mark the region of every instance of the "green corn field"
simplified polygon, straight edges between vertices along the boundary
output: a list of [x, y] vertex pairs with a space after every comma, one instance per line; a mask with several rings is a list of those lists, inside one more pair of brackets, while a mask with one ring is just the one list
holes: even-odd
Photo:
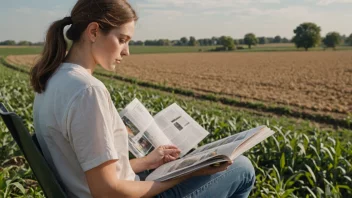
[[[250, 197], [352, 197], [352, 144], [351, 137], [352, 131], [348, 129], [335, 129], [327, 127], [316, 127], [307, 121], [298, 121], [283, 117], [275, 117], [255, 115], [218, 104], [175, 95], [146, 88], [141, 88], [136, 85], [102, 77], [98, 77], [107, 87], [115, 104], [116, 108], [120, 110], [136, 97], [154, 114], [169, 105], [176, 102], [199, 123], [211, 133], [201, 144], [207, 143], [259, 125], [266, 125], [275, 131], [275, 135], [262, 142], [245, 154], [252, 162], [256, 170], [256, 183]], [[44, 197], [42, 191], [25, 160], [2, 120], [0, 124], [0, 197]], [[5, 103], [8, 108], [20, 116], [30, 131], [34, 132], [32, 113], [34, 94], [29, 84], [29, 78], [28, 74], [10, 69], [0, 64], [0, 102]]]

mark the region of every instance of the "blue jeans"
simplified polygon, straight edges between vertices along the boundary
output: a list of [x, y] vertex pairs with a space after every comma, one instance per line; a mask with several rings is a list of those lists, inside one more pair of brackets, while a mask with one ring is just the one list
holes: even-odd
[[219, 172], [215, 174], [207, 176], [200, 176], [191, 178], [177, 185], [172, 188], [167, 190], [156, 196], [158, 198], [179, 198], [183, 197], [192, 198], [198, 197], [205, 198], [241, 198], [248, 197], [254, 184], [255, 180], [255, 172], [252, 164], [248, 158], [243, 156], [239, 156], [233, 163], [226, 171]]

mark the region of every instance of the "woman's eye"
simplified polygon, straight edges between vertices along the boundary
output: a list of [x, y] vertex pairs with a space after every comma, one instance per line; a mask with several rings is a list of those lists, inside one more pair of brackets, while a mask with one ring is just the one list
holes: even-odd
[[127, 41], [124, 39], [119, 39], [120, 44], [121, 43], [125, 43]]

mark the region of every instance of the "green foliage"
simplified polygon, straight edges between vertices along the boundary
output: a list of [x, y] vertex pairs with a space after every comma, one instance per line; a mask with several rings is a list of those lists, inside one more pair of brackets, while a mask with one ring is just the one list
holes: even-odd
[[345, 43], [348, 45], [352, 46], [352, 32], [349, 36], [349, 37], [346, 38]]
[[258, 40], [254, 34], [253, 33], [249, 33], [245, 35], [244, 40], [244, 44], [248, 45], [248, 46], [251, 50], [251, 46], [256, 45], [258, 44]]
[[[199, 52], [199, 49], [201, 49], [201, 51], [207, 51], [213, 48], [215, 46], [199, 46], [195, 47], [191, 46], [130, 46], [129, 49], [131, 54], [139, 54], [158, 53], [180, 53]], [[1, 47], [0, 49], [1, 51]]]
[[223, 47], [228, 50], [233, 50], [235, 46], [233, 38], [232, 38], [228, 36], [224, 38], [222, 42], [223, 42]]
[[22, 46], [31, 46], [29, 45], [41, 46], [45, 43], [42, 42], [38, 42], [32, 43], [33, 42], [23, 40], [18, 42], [17, 44], [16, 41], [12, 40], [6, 40], [4, 41], [0, 41], [0, 45], [11, 46], [17, 45]]
[[259, 37], [258, 39], [258, 43], [261, 44], [265, 44], [269, 43], [268, 39], [265, 37]]
[[313, 23], [301, 23], [294, 31], [295, 35], [292, 40], [295, 44], [297, 48], [299, 48], [303, 47], [306, 51], [310, 48], [317, 46], [321, 41], [321, 35], [320, 37], [321, 28], [315, 24]]
[[32, 44], [30, 41], [26, 41], [22, 40], [24, 41], [20, 41], [16, 44], [18, 45], [25, 46], [33, 45]]
[[[164, 94], [144, 88], [142, 89], [133, 84], [125, 84], [113, 79], [98, 77], [107, 87], [118, 111], [125, 107], [132, 99], [137, 98], [147, 107], [153, 116], [162, 109], [175, 102], [177, 103], [211, 134], [200, 144], [208, 143], [230, 135], [256, 126], [265, 124], [274, 130], [276, 134], [258, 145], [246, 153], [256, 169], [256, 183], [250, 197], [352, 197], [352, 174], [352, 142], [344, 136], [334, 138], [334, 134], [343, 134], [339, 130], [319, 130], [304, 123], [297, 124], [293, 121], [283, 118], [273, 118], [257, 116], [233, 109], [220, 107], [215, 104], [202, 102], [198, 100], [181, 99], [172, 94]], [[2, 121], [0, 121], [0, 197], [44, 197], [30, 169]], [[27, 75], [11, 70], [0, 65], [0, 101], [8, 104], [8, 108], [13, 110], [22, 117], [27, 127], [33, 132], [32, 107], [34, 95], [30, 88]], [[346, 130], [346, 134], [352, 131]]]
[[335, 49], [337, 45], [339, 45], [341, 42], [341, 37], [339, 33], [337, 32], [329, 32], [323, 40], [324, 45], [329, 48], [333, 48]]
[[277, 35], [276, 37], [275, 35], [273, 42], [276, 43], [281, 43], [282, 41], [282, 40], [281, 36]]
[[187, 37], [182, 37], [180, 40], [183, 46], [184, 45], [188, 45], [188, 41]]
[[283, 43], [290, 43], [290, 40], [284, 37], [281, 41]]
[[16, 41], [12, 40], [4, 40], [6, 41], [2, 41], [1, 40], [0, 45], [16, 45]]
[[198, 45], [198, 43], [195, 37], [191, 36], [189, 40], [189, 44], [188, 42], [189, 46], [194, 46]]
[[219, 45], [223, 45], [227, 37], [226, 36], [222, 36], [220, 37], [219, 37], [217, 41]]
[[171, 44], [170, 40], [166, 39], [160, 39], [156, 40], [147, 40], [143, 43], [142, 41], [134, 42], [130, 43], [130, 45], [134, 45], [141, 46], [145, 45], [146, 46], [167, 46], [171, 45]]
[[14, 55], [31, 54], [39, 54], [41, 53], [43, 48], [41, 47], [14, 47], [10, 48], [4, 47], [2, 48], [0, 48], [0, 56]]
[[214, 45], [213, 41], [210, 39], [198, 39], [198, 41], [196, 42], [198, 42], [200, 46], [209, 46]]

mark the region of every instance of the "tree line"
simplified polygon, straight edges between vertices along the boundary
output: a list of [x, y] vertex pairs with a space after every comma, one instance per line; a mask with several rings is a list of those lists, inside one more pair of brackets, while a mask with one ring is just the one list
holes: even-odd
[[222, 50], [232, 50], [236, 48], [239, 49], [243, 48], [242, 45], [247, 45], [250, 49], [254, 46], [258, 44], [283, 43], [294, 43], [297, 48], [303, 48], [307, 51], [309, 48], [316, 47], [320, 45], [325, 48], [331, 48], [335, 49], [339, 45], [347, 45], [352, 46], [352, 32], [349, 36], [341, 35], [337, 32], [331, 32], [327, 33], [324, 38], [321, 35], [321, 28], [314, 23], [306, 22], [308, 23], [303, 23], [296, 27], [293, 31], [295, 35], [292, 39], [288, 39], [284, 37], [279, 36], [271, 37], [258, 37], [253, 33], [249, 33], [245, 35], [243, 39], [235, 39], [229, 36], [214, 37], [210, 38], [201, 39], [197, 39], [193, 36], [189, 37], [190, 38], [184, 37], [178, 40], [174, 40], [162, 39], [156, 40], [136, 41], [131, 41], [129, 45], [162, 46], [205, 46], [220, 45], [223, 46], [215, 49]]
[[[197, 39], [193, 36], [188, 37], [183, 37], [178, 40], [161, 39], [140, 41], [142, 40], [136, 41], [130, 41], [130, 45], [141, 46], [194, 46], [206, 46], [223, 45], [224, 41], [229, 38], [226, 36], [216, 37], [214, 36], [210, 38]], [[280, 43], [290, 43], [291, 41], [290, 39], [283, 37], [279, 36], [271, 37], [258, 37], [258, 44]], [[235, 45], [245, 45], [245, 39], [236, 39], [230, 38], [233, 39]]]
[[292, 38], [292, 42], [295, 43], [296, 47], [299, 48], [303, 48], [307, 51], [310, 48], [318, 46], [322, 44], [323, 44], [324, 49], [327, 48], [331, 48], [335, 49], [336, 47], [337, 46], [343, 44], [352, 46], [352, 33], [348, 38], [344, 35], [341, 36], [338, 32], [335, 31], [327, 33], [325, 37], [322, 37], [320, 31], [321, 33], [321, 27], [314, 23], [306, 22], [307, 23], [303, 23], [296, 27], [293, 31], [296, 35]]
[[35, 42], [25, 41], [25, 40], [17, 42], [13, 40], [6, 40], [4, 41], [0, 41], [0, 45], [17, 46], [15, 45], [22, 46], [40, 46], [45, 44], [42, 42]]
[[[183, 37], [178, 40], [160, 39], [155, 40], [135, 41], [134, 40], [130, 41], [130, 45], [137, 46], [221, 46], [223, 47], [218, 47], [214, 50], [226, 50], [243, 49], [242, 45], [247, 45], [250, 49], [254, 46], [258, 44], [285, 43], [294, 43], [297, 48], [304, 48], [306, 51], [310, 48], [315, 47], [320, 45], [325, 48], [331, 48], [335, 49], [339, 45], [348, 45], [352, 46], [352, 32], [349, 36], [341, 35], [337, 32], [331, 32], [327, 33], [324, 38], [321, 35], [321, 28], [314, 23], [306, 22], [308, 23], [303, 23], [296, 27], [293, 31], [295, 35], [292, 39], [289, 39], [278, 35], [274, 37], [258, 37], [253, 33], [249, 33], [243, 36], [245, 37], [239, 39], [235, 39], [229, 36], [213, 37], [209, 38], [197, 39], [193, 36], [188, 37]], [[30, 46], [43, 45], [43, 42], [33, 43], [29, 41], [22, 41], [16, 42], [13, 40], [8, 40], [4, 41], [0, 41], [0, 45], [9, 45]]]

